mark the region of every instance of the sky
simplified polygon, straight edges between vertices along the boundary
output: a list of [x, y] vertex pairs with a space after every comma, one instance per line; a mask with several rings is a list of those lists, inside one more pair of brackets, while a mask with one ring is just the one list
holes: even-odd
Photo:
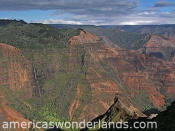
[[175, 24], [175, 0], [0, 0], [0, 19], [12, 19], [23, 20], [30, 23], [31, 22], [49, 24], [72, 24], [95, 25], [134, 25], [167, 24]]

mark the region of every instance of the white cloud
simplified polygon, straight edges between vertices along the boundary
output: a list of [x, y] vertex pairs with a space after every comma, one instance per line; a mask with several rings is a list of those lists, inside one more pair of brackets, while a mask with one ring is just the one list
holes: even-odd
[[155, 23], [154, 21], [128, 21], [124, 22], [121, 22], [120, 25], [145, 25]]
[[139, 15], [152, 15], [156, 14], [156, 12], [150, 11], [142, 11], [144, 12], [140, 12]]
[[39, 21], [39, 23], [48, 24], [73, 24], [80, 25], [83, 23], [76, 21], [68, 21], [60, 19], [46, 19], [48, 20]]
[[[129, 25], [148, 24], [175, 24], [175, 7], [173, 2], [166, 2], [166, 0], [159, 0], [151, 6], [151, 5], [145, 8], [144, 10], [140, 8], [140, 0], [27, 0], [29, 1], [21, 0], [0, 0], [0, 11], [8, 11], [10, 10], [15, 11], [38, 10], [51, 10], [55, 12], [51, 14], [46, 18], [53, 18], [51, 19], [47, 19], [42, 21], [38, 21], [47, 24], [87, 24], [92, 25], [90, 24], [97, 25], [114, 25], [125, 24]], [[161, 10], [168, 7], [171, 10]], [[40, 19], [39, 16], [38, 19]], [[56, 19], [59, 18], [61, 19]], [[37, 21], [32, 21], [35, 22]]]

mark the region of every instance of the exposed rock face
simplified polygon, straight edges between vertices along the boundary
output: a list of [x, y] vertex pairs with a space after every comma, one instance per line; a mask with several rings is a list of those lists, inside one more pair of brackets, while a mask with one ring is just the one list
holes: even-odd
[[[109, 62], [114, 66], [112, 67], [117, 69], [122, 72], [121, 73], [121, 77], [123, 81], [127, 87], [127, 93], [129, 93], [132, 99], [136, 99], [137, 102], [136, 105], [138, 103], [143, 106], [142, 103], [144, 100], [149, 106], [149, 101], [151, 102], [150, 104], [157, 108], [160, 108], [164, 106], [165, 102], [168, 98], [169, 95], [166, 94], [166, 91], [174, 86], [174, 74], [173, 76], [174, 68], [174, 63], [172, 62], [167, 62], [163, 60], [157, 58], [142, 54], [140, 54], [137, 52], [128, 51], [120, 57], [120, 59], [125, 60], [125, 65], [124, 62], [115, 63], [116, 59], [112, 59], [114, 60]], [[150, 100], [146, 102], [145, 100]]]
[[163, 38], [159, 36], [155, 35], [154, 34], [151, 38], [145, 45], [146, 48], [154, 48], [169, 47], [175, 47], [175, 43], [173, 42], [175, 42], [174, 38]]
[[[2, 131], [7, 129], [3, 129], [2, 125], [4, 121], [5, 122], [18, 122], [19, 124], [13, 125], [12, 124], [13, 128], [12, 126], [10, 130], [10, 128], [7, 130], [14, 131], [24, 131], [27, 129], [24, 129], [19, 125], [20, 124], [23, 122], [27, 123], [31, 122], [23, 117], [25, 116], [23, 116], [19, 113], [17, 112], [13, 109], [9, 107], [7, 102], [5, 98], [2, 93], [1, 91], [0, 96], [0, 123], [1, 125], [0, 130], [2, 130]], [[31, 126], [30, 124], [29, 127]]]
[[[122, 101], [125, 105], [130, 104], [135, 107], [142, 111], [147, 110], [154, 108], [162, 109], [166, 105], [166, 101], [173, 101], [173, 91], [175, 83], [174, 82], [174, 73], [173, 62], [168, 62], [150, 55], [139, 53], [139, 51], [129, 50], [124, 50], [118, 47], [114, 47], [108, 46], [105, 40], [93, 41], [92, 37], [87, 37], [93, 35], [87, 35], [84, 41], [81, 39], [85, 37], [80, 37], [76, 36], [76, 39], [74, 39], [73, 43], [78, 43], [81, 41], [82, 48], [87, 51], [86, 52], [84, 61], [89, 64], [86, 74], [86, 80], [89, 82], [91, 91], [91, 101], [85, 105], [80, 114], [78, 119], [81, 120], [85, 119], [90, 120], [102, 114], [112, 105], [112, 101], [116, 94], [119, 94], [118, 98]], [[80, 36], [87, 33], [82, 32]], [[77, 105], [75, 109], [79, 108]], [[74, 44], [69, 43], [73, 46]], [[157, 39], [160, 37], [156, 37]], [[72, 111], [72, 105], [71, 108]]]
[[68, 42], [69, 44], [74, 45], [78, 44], [79, 46], [79, 44], [92, 43], [96, 43], [97, 42], [99, 38], [97, 36], [85, 31], [81, 29], [80, 30], [80, 34], [77, 36], [73, 36]]
[[172, 60], [173, 56], [174, 58], [175, 50], [175, 39], [171, 37], [165, 37], [161, 36], [153, 35], [149, 41], [144, 45], [144, 51], [145, 53], [155, 57], [167, 60]]
[[141, 113], [138, 109], [135, 108], [130, 104], [123, 103], [116, 97], [113, 104], [111, 106], [105, 113], [98, 118], [94, 119], [95, 120], [109, 122], [113, 122], [126, 121], [132, 119], [136, 119], [140, 117], [146, 117], [145, 115]]
[[[102, 114], [103, 114], [112, 106], [116, 109], [108, 111], [115, 114], [117, 110], [121, 110], [121, 117], [124, 118], [130, 114], [135, 114], [139, 117], [144, 115], [140, 112], [154, 108], [163, 109], [165, 105], [175, 99], [175, 94], [174, 90], [175, 80], [174, 61], [166, 61], [150, 55], [146, 53], [140, 53], [140, 51], [130, 50], [125, 50], [113, 45], [113, 43], [104, 38], [100, 38], [88, 32], [81, 30], [80, 35], [72, 37], [66, 44], [67, 46], [65, 50], [69, 52], [60, 52], [67, 57], [64, 64], [60, 63], [60, 57], [55, 57], [53, 65], [48, 65], [45, 60], [43, 64], [50, 67], [40, 71], [41, 80], [45, 74], [48, 77], [43, 80], [48, 81], [45, 88], [49, 93], [53, 93], [58, 88], [63, 88], [61, 91], [63, 96], [59, 96], [55, 95], [53, 99], [55, 105], [61, 108], [62, 104], [58, 99], [72, 100], [65, 104], [65, 108], [68, 108], [68, 112], [69, 120], [78, 121], [84, 120], [90, 121]], [[0, 77], [0, 85], [9, 85], [9, 88], [13, 90], [21, 90], [25, 89], [24, 96], [30, 98], [32, 95], [32, 72], [37, 76], [37, 72], [24, 57], [21, 52], [21, 51], [11, 46], [1, 44], [0, 47], [0, 69], [1, 76]], [[47, 85], [60, 79], [60, 73], [58, 76], [54, 72], [60, 69], [61, 64], [65, 67], [63, 71], [65, 79], [68, 79], [68, 83], [64, 84], [64, 81], [61, 85], [69, 87], [65, 89], [71, 89], [72, 92], [64, 90], [64, 87], [56, 87], [53, 83], [53, 88]], [[113, 100], [116, 96], [119, 100], [118, 102], [113, 105], [113, 102]], [[64, 97], [69, 93], [74, 95], [70, 97]], [[36, 78], [33, 83], [40, 83]], [[23, 100], [23, 104], [30, 108], [30, 105], [24, 104]], [[81, 79], [76, 77], [77, 73]], [[49, 71], [51, 75], [47, 75]], [[38, 97], [42, 97], [41, 93]], [[50, 98], [42, 98], [47, 100]], [[54, 81], [49, 81], [50, 78]], [[38, 62], [37, 65], [42, 64]], [[147, 44], [148, 46], [153, 44]], [[110, 120], [111, 118], [106, 118]]]
[[22, 115], [11, 108], [5, 105], [1, 105], [0, 110], [0, 115], [5, 118], [3, 119], [0, 119], [0, 121], [2, 120], [2, 122], [9, 122], [7, 121], [12, 122], [19, 122], [19, 124], [16, 124], [14, 128], [13, 126], [11, 129], [12, 131], [13, 129], [17, 131], [24, 131], [29, 128], [30, 128], [31, 125], [30, 125], [24, 129], [20, 126], [22, 122], [23, 123], [30, 123], [30, 121], [24, 118]]
[[76, 96], [71, 105], [69, 109], [69, 112], [70, 120], [74, 119], [73, 118], [73, 113], [80, 105], [80, 98], [82, 95], [82, 90], [79, 84], [77, 87]]
[[[150, 131], [154, 130], [161, 131], [174, 131], [175, 129], [174, 122], [175, 112], [174, 108], [175, 110], [175, 102], [173, 102], [165, 111], [158, 113], [160, 114], [155, 114], [150, 117], [142, 117], [136, 118], [138, 117], [126, 117], [129, 118], [128, 121], [129, 127], [133, 127], [133, 124], [136, 122], [154, 123], [156, 123], [151, 127], [153, 128], [147, 127], [146, 129], [140, 128], [136, 129], [134, 128], [128, 129], [131, 131], [139, 130], [144, 131]], [[121, 131], [125, 131], [127, 129], [119, 129], [113, 128], [109, 128], [107, 129], [100, 129], [97, 131], [104, 131], [102, 130], [109, 131], [113, 131], [117, 130]], [[119, 116], [117, 111], [116, 115], [115, 113], [113, 114], [109, 113], [108, 116], [109, 117], [115, 118], [118, 115], [119, 117], [120, 115]], [[115, 110], [115, 109], [114, 105], [112, 108], [111, 106], [111, 110]], [[101, 118], [105, 118], [105, 114], [104, 116]], [[112, 121], [108, 121], [106, 122], [110, 122]], [[152, 117], [154, 118], [151, 118]]]
[[19, 89], [24, 88], [28, 89], [28, 93], [26, 94], [31, 96], [32, 87], [31, 89], [31, 67], [29, 63], [22, 54], [20, 50], [12, 46], [11, 46], [4, 44], [1, 43], [0, 46], [0, 58], [1, 56], [0, 63], [0, 85], [8, 85], [10, 89], [15, 90], [21, 90]]
[[[12, 46], [8, 46], [10, 45], [0, 43], [0, 84], [1, 88], [0, 97], [0, 121], [2, 122], [9, 121], [13, 121], [21, 123], [22, 122], [29, 122], [29, 120], [25, 119], [22, 115], [10, 107], [8, 106], [8, 102], [5, 97], [6, 95], [11, 93], [10, 92], [6, 92], [7, 94], [3, 94], [5, 90], [11, 89], [10, 90], [13, 92], [23, 92], [22, 96], [25, 98], [30, 98], [32, 97], [32, 93], [31, 76], [32, 78], [31, 67], [29, 61], [25, 59], [25, 58], [20, 50]], [[10, 129], [12, 130], [23, 131], [25, 130], [20, 127], [17, 129]]]

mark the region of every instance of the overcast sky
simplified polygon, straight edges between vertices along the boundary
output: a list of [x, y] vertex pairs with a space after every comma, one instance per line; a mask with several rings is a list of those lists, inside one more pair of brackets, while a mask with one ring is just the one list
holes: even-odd
[[155, 24], [175, 24], [175, 0], [0, 0], [0, 19], [22, 19], [28, 22], [39, 22], [47, 24], [83, 24], [104, 25], [132, 25]]

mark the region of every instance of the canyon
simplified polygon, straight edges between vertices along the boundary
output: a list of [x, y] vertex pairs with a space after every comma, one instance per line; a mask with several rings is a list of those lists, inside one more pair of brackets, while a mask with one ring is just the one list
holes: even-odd
[[[161, 111], [165, 110], [168, 105], [175, 100], [175, 67], [174, 54], [175, 40], [171, 37], [165, 38], [158, 35], [151, 35], [150, 39], [145, 42], [141, 48], [137, 49], [128, 49], [122, 48], [105, 36], [98, 36], [83, 29], [75, 29], [65, 30], [57, 29], [47, 25], [33, 24], [29, 24], [17, 22], [6, 28], [15, 29], [13, 39], [6, 39], [2, 36], [8, 36], [12, 32], [3, 32], [0, 36], [0, 67], [0, 81], [1, 95], [0, 99], [1, 103], [0, 114], [1, 118], [8, 120], [27, 121], [37, 120], [50, 121], [60, 121], [64, 120], [73, 121], [83, 121], [81, 120], [91, 121], [110, 110], [111, 114], [104, 117], [109, 121], [117, 121], [121, 119], [125, 120], [142, 117], [146, 117], [152, 114], [151, 110], [156, 110]], [[1, 27], [2, 31], [6, 27]], [[25, 30], [15, 30], [19, 28]]]

